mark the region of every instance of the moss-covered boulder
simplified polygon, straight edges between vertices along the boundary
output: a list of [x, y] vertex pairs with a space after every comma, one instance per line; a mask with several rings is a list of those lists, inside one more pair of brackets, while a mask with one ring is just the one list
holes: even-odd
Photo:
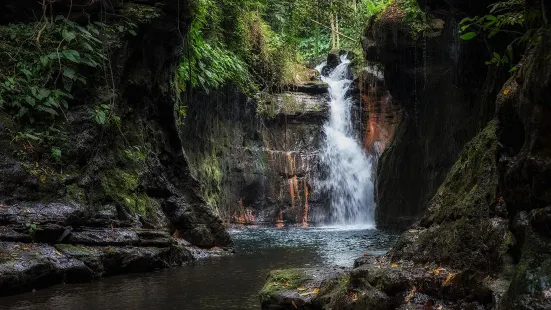
[[457, 161], [451, 169], [446, 179], [429, 204], [429, 208], [418, 227], [403, 234], [389, 254], [394, 261], [411, 260], [420, 263], [432, 263], [443, 264], [462, 270], [467, 269], [473, 271], [481, 270], [500, 272], [507, 250], [508, 222], [505, 208], [498, 195], [498, 173], [495, 159], [497, 148], [496, 121], [491, 121], [487, 127], [465, 146]]
[[275, 270], [270, 272], [268, 276], [265, 284], [260, 293], [261, 309], [273, 310], [278, 309], [315, 309], [313, 302], [319, 295], [323, 286], [328, 284], [344, 274], [344, 269], [317, 269], [295, 269]]

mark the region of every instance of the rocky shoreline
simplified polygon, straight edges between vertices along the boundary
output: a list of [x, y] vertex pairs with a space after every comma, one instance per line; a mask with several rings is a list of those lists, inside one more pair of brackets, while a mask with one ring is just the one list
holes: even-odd
[[[168, 230], [133, 227], [97, 227], [101, 222], [96, 218], [89, 218], [79, 206], [62, 204], [11, 206], [0, 205], [0, 222], [4, 225], [0, 229], [0, 296], [9, 295], [42, 288], [56, 284], [86, 282], [119, 274], [151, 271], [156, 269], [180, 266], [186, 263], [211, 256], [226, 255], [232, 253], [232, 247], [216, 247], [202, 248], [170, 234]], [[89, 226], [96, 223], [96, 227]]]

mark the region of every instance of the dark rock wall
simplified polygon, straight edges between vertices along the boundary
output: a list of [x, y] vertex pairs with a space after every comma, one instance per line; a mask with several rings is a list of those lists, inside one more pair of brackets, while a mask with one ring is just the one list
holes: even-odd
[[[80, 21], [84, 15], [93, 20], [101, 18], [110, 28], [130, 20], [137, 25], [136, 35], [122, 34], [109, 44], [110, 70], [107, 74], [87, 72], [87, 84], [75, 90], [74, 96], [61, 127], [67, 138], [63, 151], [62, 165], [53, 165], [42, 150], [13, 140], [12, 133], [22, 129], [5, 114], [0, 115], [0, 294], [11, 293], [62, 281], [79, 281], [123, 272], [147, 270], [179, 264], [191, 260], [191, 255], [186, 248], [191, 245], [202, 248], [229, 247], [233, 244], [222, 222], [201, 195], [199, 183], [191, 174], [178, 129], [175, 115], [176, 93], [173, 83], [182, 48], [182, 34], [186, 33], [190, 15], [187, 1], [166, 0], [162, 1], [61, 1], [54, 4], [54, 12]], [[118, 125], [100, 126], [93, 122], [94, 108], [107, 100], [115, 100], [115, 113], [122, 119]], [[2, 25], [12, 22], [33, 22], [32, 15], [16, 13], [4, 16], [4, 10], [16, 12], [18, 8], [33, 10], [34, 3], [10, 1], [1, 5]], [[18, 259], [28, 262], [25, 268], [18, 268]]]
[[510, 221], [510, 228], [514, 237], [514, 243], [510, 248], [517, 267], [514, 276], [503, 301], [503, 309], [551, 309], [551, 125], [551, 60], [551, 30], [542, 31], [541, 41], [532, 49], [528, 51], [520, 70], [505, 84], [497, 102], [498, 106], [497, 115], [499, 121], [498, 136], [500, 147], [498, 154], [499, 183]]
[[430, 29], [424, 33], [416, 33], [402, 20], [405, 15], [397, 5], [393, 5], [367, 28], [363, 42], [367, 59], [371, 62], [383, 67], [385, 85], [393, 98], [403, 109], [403, 119], [398, 127], [395, 140], [386, 150], [379, 161], [376, 190], [378, 206], [376, 216], [378, 227], [385, 229], [402, 230], [420, 217], [456, 159], [463, 146], [491, 119], [493, 111], [493, 100], [500, 78], [484, 64], [488, 56], [487, 47], [476, 41], [466, 42], [459, 39], [458, 24], [462, 17], [469, 15], [478, 15], [479, 11], [441, 10], [431, 10], [437, 3], [440, 8], [448, 4], [438, 1], [431, 1], [431, 6], [426, 9], [430, 17]]

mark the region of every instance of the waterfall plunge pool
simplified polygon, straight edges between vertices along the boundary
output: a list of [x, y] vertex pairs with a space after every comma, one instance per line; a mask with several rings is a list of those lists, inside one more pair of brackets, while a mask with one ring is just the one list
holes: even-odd
[[176, 309], [211, 310], [260, 310], [258, 294], [269, 271], [275, 269], [327, 266], [351, 267], [355, 259], [367, 253], [374, 255], [384, 254], [395, 240], [395, 236], [375, 230], [364, 229], [360, 227], [308, 228], [279, 228], [250, 227], [230, 230], [235, 242], [236, 254], [229, 256], [209, 258], [192, 263], [182, 267], [163, 270], [151, 273], [116, 276], [89, 283], [60, 285], [30, 293], [0, 298], [0, 309], [77, 309], [81, 310]]

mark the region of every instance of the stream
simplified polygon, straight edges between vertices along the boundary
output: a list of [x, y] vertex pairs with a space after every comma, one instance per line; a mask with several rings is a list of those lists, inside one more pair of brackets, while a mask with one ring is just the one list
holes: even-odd
[[0, 309], [77, 309], [81, 310], [104, 309], [188, 309], [199, 310], [222, 309], [256, 310], [260, 309], [258, 294], [269, 271], [275, 269], [302, 267], [335, 266], [351, 267], [354, 259], [368, 253], [374, 255], [383, 254], [392, 244], [396, 237], [379, 231], [360, 227], [332, 228], [267, 228], [251, 227], [230, 230], [236, 246], [236, 254], [229, 256], [210, 258], [191, 263], [186, 266], [142, 274], [134, 274], [112, 277], [89, 283], [60, 285], [29, 293], [7, 297], [0, 299]]

